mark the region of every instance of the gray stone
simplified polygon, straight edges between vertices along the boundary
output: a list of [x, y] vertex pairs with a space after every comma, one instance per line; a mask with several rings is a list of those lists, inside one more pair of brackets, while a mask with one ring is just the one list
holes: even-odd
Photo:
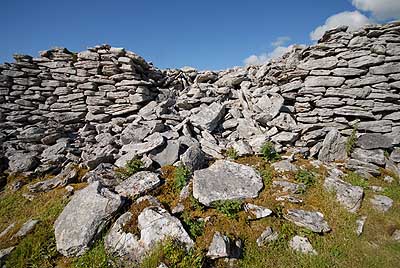
[[324, 184], [324, 188], [330, 191], [336, 192], [336, 197], [337, 201], [349, 211], [355, 213], [361, 206], [362, 201], [364, 194], [362, 187], [358, 186], [354, 186], [340, 179], [332, 173], [325, 178]]
[[279, 237], [279, 233], [273, 231], [271, 227], [269, 227], [271, 226], [267, 227], [257, 239], [256, 241], [258, 246], [260, 247], [268, 243], [269, 242], [276, 241]]
[[293, 164], [288, 160], [283, 160], [276, 162], [271, 165], [276, 171], [281, 172], [295, 172], [298, 170], [297, 166]]
[[299, 135], [298, 133], [288, 132], [279, 132], [278, 134], [273, 136], [271, 139], [273, 142], [278, 143], [292, 143], [296, 141], [298, 139]]
[[362, 234], [364, 227], [367, 217], [368, 216], [361, 216], [360, 218], [356, 220], [356, 227], [357, 225], [356, 232], [357, 236], [360, 236]]
[[39, 223], [39, 220], [34, 220], [32, 219], [24, 223], [22, 227], [20, 228], [18, 232], [14, 234], [12, 238], [17, 238], [25, 236], [30, 232], [33, 230], [37, 223]]
[[380, 64], [383, 63], [384, 59], [384, 57], [379, 57], [381, 56], [376, 57], [368, 55], [369, 56], [363, 56], [358, 58], [352, 59], [348, 61], [348, 66], [351, 68], [360, 68], [367, 67]]
[[137, 125], [133, 123], [131, 123], [122, 131], [120, 139], [123, 144], [136, 143], [142, 142], [146, 137], [150, 134], [151, 130], [149, 127], [142, 125]]
[[183, 227], [180, 221], [176, 218], [172, 216], [164, 209], [160, 207], [149, 207], [144, 209], [141, 213], [138, 218], [138, 228], [141, 230], [140, 243], [145, 249], [149, 249], [167, 238], [171, 238], [175, 239], [185, 245], [187, 249], [191, 248], [195, 245], [193, 241]]
[[133, 199], [138, 197], [154, 189], [159, 186], [161, 182], [157, 174], [149, 171], [140, 171], [131, 176], [115, 187], [115, 191], [120, 195], [125, 197], [129, 197]]
[[331, 230], [328, 224], [324, 219], [324, 217], [322, 213], [318, 212], [308, 211], [296, 209], [289, 209], [284, 217], [288, 220], [292, 222], [298, 226], [303, 227], [310, 230], [310, 231], [318, 233], [323, 233], [328, 232]]
[[305, 86], [308, 87], [339, 87], [345, 82], [345, 78], [341, 77], [337, 77], [317, 76], [308, 76], [305, 80]]
[[297, 124], [293, 117], [290, 114], [286, 113], [281, 113], [281, 114], [270, 122], [270, 126], [274, 126], [281, 130], [286, 131], [292, 131], [297, 129]]
[[390, 157], [392, 160], [393, 161], [397, 163], [400, 163], [400, 148], [398, 147], [396, 148], [394, 148], [394, 149], [390, 155]]
[[57, 250], [65, 256], [77, 256], [81, 255], [89, 248], [93, 241], [102, 231], [123, 203], [121, 197], [102, 187], [99, 182], [94, 182], [85, 188], [75, 193], [75, 194], [54, 223], [55, 234]]
[[315, 59], [308, 59], [308, 60], [304, 62], [299, 64], [298, 67], [299, 68], [307, 70], [324, 69], [331, 69], [335, 67], [338, 63], [338, 59], [335, 57], [323, 57], [325, 58]]
[[304, 254], [317, 255], [317, 253], [307, 238], [305, 237], [297, 236], [296, 234], [289, 242], [289, 246], [294, 250]]
[[189, 147], [184, 154], [181, 155], [180, 160], [184, 166], [188, 168], [192, 171], [194, 171], [200, 169], [204, 166], [205, 162], [205, 157], [203, 152], [197, 144]]
[[276, 117], [279, 113], [282, 107], [284, 102], [284, 98], [280, 95], [276, 93], [274, 94], [269, 95], [271, 96], [265, 95], [264, 95], [259, 99], [255, 105], [256, 106], [258, 107], [261, 114], [260, 121], [266, 123], [270, 120], [271, 120]]
[[220, 232], [216, 232], [213, 237], [213, 239], [210, 245], [207, 253], [206, 256], [211, 259], [226, 258], [239, 258], [241, 254], [241, 244], [240, 240], [236, 241], [232, 241], [231, 239], [226, 236], [221, 234]]
[[15, 248], [13, 245], [12, 247], [10, 247], [3, 249], [0, 250], [0, 262], [4, 260]]
[[263, 185], [262, 179], [258, 173], [251, 167], [224, 160], [218, 160], [208, 168], [195, 171], [193, 179], [193, 196], [206, 206], [210, 206], [214, 201], [251, 198], [257, 197], [260, 190], [262, 189]]
[[400, 230], [398, 229], [394, 231], [391, 237], [394, 241], [400, 241]]
[[374, 195], [374, 197], [372, 198], [370, 198], [370, 202], [374, 208], [378, 211], [382, 212], [386, 212], [391, 208], [393, 204], [393, 200], [390, 198], [386, 196], [380, 195]]
[[394, 141], [390, 138], [381, 134], [377, 133], [368, 133], [361, 135], [357, 140], [357, 146], [362, 147], [360, 148], [368, 150], [375, 149], [388, 149], [392, 147], [392, 142]]
[[93, 170], [92, 170], [85, 174], [81, 180], [84, 182], [92, 183], [96, 181], [98, 181], [103, 185], [107, 187], [114, 187], [118, 185], [119, 184], [119, 180], [117, 177], [117, 173], [115, 172], [116, 166], [113, 165], [109, 163], [101, 163]]
[[150, 152], [149, 157], [155, 162], [161, 166], [169, 165], [173, 165], [179, 158], [179, 149], [180, 145], [179, 141], [173, 140], [168, 140], [165, 146], [163, 147], [159, 147]]
[[381, 174], [378, 166], [370, 163], [354, 159], [349, 159], [346, 165], [349, 170], [355, 171], [360, 174], [366, 176], [367, 178], [373, 176], [378, 176]]
[[273, 181], [272, 183], [272, 187], [277, 188], [281, 188], [281, 192], [288, 193], [296, 194], [304, 192], [306, 190], [306, 186], [305, 185], [301, 183], [299, 184], [286, 181], [282, 181], [280, 180], [278, 181]]
[[400, 73], [400, 63], [398, 62], [392, 62], [390, 63], [386, 63], [382, 65], [378, 66], [372, 67], [369, 69], [370, 73], [376, 75], [386, 75], [396, 73]]
[[53, 178], [44, 181], [40, 181], [34, 184], [28, 186], [28, 189], [32, 192], [45, 192], [49, 191], [58, 187], [63, 187], [73, 182], [74, 182], [74, 180], [78, 178], [78, 172], [77, 168], [74, 163], [69, 163], [62, 171], [62, 172]]
[[351, 157], [353, 158], [361, 161], [370, 163], [375, 164], [380, 166], [384, 166], [385, 165], [385, 161], [384, 150], [380, 149], [370, 150], [368, 150], [357, 148], [352, 152]]
[[330, 162], [338, 160], [342, 160], [346, 159], [346, 141], [345, 139], [340, 133], [337, 129], [332, 129], [326, 136], [322, 144], [322, 147], [319, 153], [318, 158], [320, 161], [326, 162]]
[[359, 76], [366, 73], [367, 71], [362, 69], [352, 68], [337, 68], [333, 70], [332, 71], [333, 75], [338, 76], [348, 77]]
[[209, 106], [202, 109], [196, 114], [191, 116], [190, 120], [193, 125], [198, 127], [204, 130], [209, 130], [207, 131], [211, 132], [217, 127], [225, 113], [225, 106], [215, 102]]
[[232, 148], [236, 151], [238, 156], [242, 156], [254, 154], [252, 148], [246, 141], [240, 140], [239, 141], [231, 142], [227, 145], [227, 148]]
[[244, 206], [245, 211], [253, 215], [248, 218], [252, 218], [259, 219], [264, 218], [269, 216], [273, 213], [270, 209], [260, 206], [248, 203], [247, 202]]
[[24, 172], [31, 171], [36, 168], [39, 164], [39, 162], [35, 154], [29, 153], [16, 153], [8, 157], [9, 161], [8, 166], [9, 164], [9, 170], [13, 172]]

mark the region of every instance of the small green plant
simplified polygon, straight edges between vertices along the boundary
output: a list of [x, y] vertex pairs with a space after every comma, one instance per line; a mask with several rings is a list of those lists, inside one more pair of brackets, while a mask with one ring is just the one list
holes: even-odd
[[274, 208], [273, 207], [273, 212], [276, 217], [280, 219], [283, 219], [284, 217], [283, 206], [279, 205], [277, 206]]
[[183, 213], [182, 218], [183, 223], [189, 232], [191, 236], [191, 237], [195, 238], [201, 235], [202, 235], [205, 226], [205, 222], [204, 221], [200, 219], [192, 218], [186, 213]]
[[174, 187], [177, 191], [181, 191], [186, 184], [189, 177], [191, 173], [189, 169], [183, 165], [181, 165], [176, 168], [174, 176]]
[[195, 198], [192, 196], [194, 195], [190, 195], [190, 202], [192, 207], [196, 210], [198, 210], [203, 211], [205, 207]]
[[346, 152], [349, 157], [351, 154], [354, 150], [356, 146], [357, 140], [357, 125], [354, 125], [352, 132], [348, 138], [347, 137], [346, 146]]
[[198, 250], [192, 249], [188, 251], [185, 250], [185, 246], [177, 241], [172, 239], [168, 239], [163, 245], [162, 251], [164, 256], [163, 260], [169, 267], [184, 268], [191, 267], [195, 268], [199, 268], [203, 267], [204, 259], [204, 253]]
[[268, 165], [263, 168], [259, 170], [260, 174], [263, 179], [264, 185], [270, 185], [272, 182], [274, 175], [274, 169], [270, 166]]
[[388, 187], [385, 187], [382, 194], [387, 196], [392, 199], [400, 201], [400, 185], [392, 185]]
[[88, 268], [86, 267], [94, 268], [98, 268], [96, 267], [103, 268], [112, 267], [109, 262], [110, 262], [110, 258], [108, 256], [104, 247], [104, 241], [99, 239], [91, 249], [81, 256], [75, 259], [73, 263], [73, 267], [76, 268]]
[[295, 178], [296, 182], [301, 183], [309, 187], [315, 184], [316, 180], [316, 177], [314, 173], [310, 171], [303, 169], [301, 169], [296, 173]]
[[384, 156], [387, 158], [391, 157], [390, 156], [390, 154], [388, 150], [384, 150]]
[[283, 223], [281, 226], [279, 235], [281, 239], [287, 240], [291, 238], [295, 235], [296, 235], [296, 232], [293, 226], [294, 225], [292, 225], [288, 223]]
[[238, 152], [235, 148], [231, 147], [229, 147], [226, 151], [226, 156], [229, 158], [234, 160], [238, 158]]
[[222, 201], [223, 200], [219, 201], [213, 202], [212, 206], [214, 207], [220, 212], [226, 216], [231, 219], [237, 219], [238, 215], [238, 214], [242, 209], [243, 205], [242, 201], [238, 200], [226, 200]]
[[368, 188], [369, 184], [367, 180], [366, 180], [360, 175], [355, 172], [348, 172], [344, 178], [344, 180], [355, 186], [359, 186], [365, 189]]
[[125, 168], [118, 168], [116, 171], [117, 176], [122, 179], [125, 179], [140, 171], [142, 171], [144, 168], [144, 164], [141, 159], [140, 159], [136, 157], [127, 162], [125, 166]]
[[280, 156], [276, 151], [274, 144], [271, 142], [267, 142], [263, 144], [261, 148], [261, 153], [265, 161], [275, 161], [280, 159]]

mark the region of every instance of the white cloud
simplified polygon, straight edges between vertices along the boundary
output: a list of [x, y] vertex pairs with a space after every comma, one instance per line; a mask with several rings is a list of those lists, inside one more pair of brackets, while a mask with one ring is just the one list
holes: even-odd
[[389, 19], [396, 19], [400, 18], [400, 1], [398, 0], [352, 0], [352, 4], [358, 9], [367, 12], [371, 12], [375, 18], [382, 20]]
[[355, 30], [365, 25], [373, 22], [373, 21], [358, 11], [348, 12], [350, 11], [346, 11], [331, 16], [326, 20], [324, 25], [318, 26], [315, 30], [310, 33], [310, 38], [315, 41], [320, 39], [327, 30], [333, 29], [339, 26], [345, 25], [349, 26], [349, 30]]
[[291, 40], [291, 38], [287, 36], [282, 36], [280, 37], [279, 37], [274, 41], [270, 44], [274, 47], [280, 47], [284, 45], [286, 43]]
[[264, 64], [273, 59], [274, 59], [278, 58], [282, 56], [293, 48], [293, 45], [291, 45], [286, 47], [284, 46], [279, 46], [277, 47], [272, 51], [268, 53], [264, 53], [259, 55], [252, 55], [245, 59], [244, 61], [245, 65], [259, 65]]

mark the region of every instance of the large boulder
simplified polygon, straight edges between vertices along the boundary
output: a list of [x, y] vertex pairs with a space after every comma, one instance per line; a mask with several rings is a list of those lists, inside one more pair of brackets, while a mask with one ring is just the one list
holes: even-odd
[[322, 144], [322, 147], [319, 153], [318, 158], [320, 160], [324, 162], [331, 162], [337, 160], [344, 160], [346, 157], [346, 139], [341, 135], [337, 129], [332, 129], [326, 136]]
[[82, 255], [91, 245], [95, 239], [109, 222], [123, 203], [123, 201], [121, 197], [105, 188], [98, 182], [94, 182], [85, 188], [79, 191], [75, 194], [54, 223], [55, 234], [57, 250], [62, 254], [69, 257]]
[[193, 179], [193, 196], [206, 206], [210, 206], [213, 202], [221, 200], [227, 200], [251, 198], [256, 198], [263, 185], [263, 181], [259, 174], [251, 167], [224, 160], [218, 160], [208, 168], [195, 171]]

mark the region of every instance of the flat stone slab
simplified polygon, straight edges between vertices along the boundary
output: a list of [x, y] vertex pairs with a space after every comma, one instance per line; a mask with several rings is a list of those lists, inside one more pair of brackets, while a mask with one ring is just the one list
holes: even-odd
[[308, 211], [296, 209], [291, 209], [293, 210], [288, 210], [286, 215], [285, 216], [286, 219], [292, 222], [298, 226], [303, 227], [317, 233], [329, 232], [331, 230], [328, 224], [324, 219], [324, 217], [322, 213], [314, 211]]
[[118, 195], [101, 186], [99, 182], [94, 182], [85, 188], [79, 191], [75, 194], [54, 223], [55, 234], [57, 250], [66, 257], [82, 255], [88, 249], [96, 237], [105, 227], [123, 203], [122, 198]]
[[391, 208], [393, 204], [393, 200], [390, 198], [386, 196], [380, 195], [375, 195], [374, 197], [370, 199], [370, 202], [375, 209], [381, 212], [386, 212]]
[[195, 171], [193, 179], [193, 196], [206, 206], [210, 206], [213, 202], [221, 200], [228, 200], [252, 198], [256, 198], [263, 185], [263, 181], [260, 175], [251, 167], [224, 160], [218, 160], [208, 168]]
[[115, 191], [122, 196], [126, 197], [135, 198], [159, 186], [161, 182], [157, 174], [152, 172], [146, 171], [143, 171], [136, 173], [125, 180], [122, 183], [115, 187]]

